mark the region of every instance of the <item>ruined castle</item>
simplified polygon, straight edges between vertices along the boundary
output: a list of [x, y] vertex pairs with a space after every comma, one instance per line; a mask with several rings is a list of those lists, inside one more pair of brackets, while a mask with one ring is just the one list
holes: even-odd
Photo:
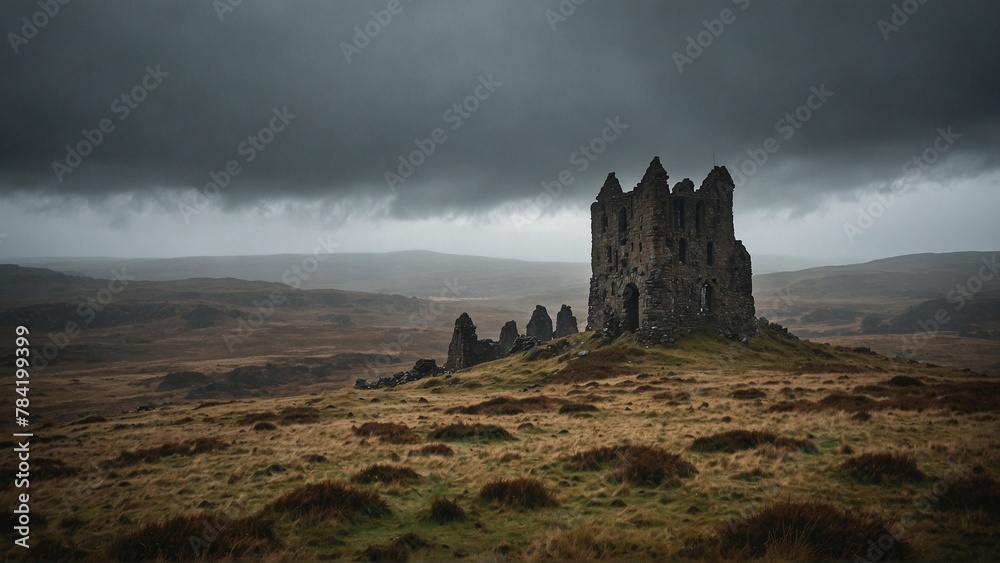
[[611, 333], [634, 332], [639, 341], [649, 344], [672, 342], [674, 330], [705, 326], [716, 327], [732, 337], [753, 326], [754, 318], [750, 256], [743, 244], [735, 238], [733, 219], [734, 182], [725, 167], [715, 166], [697, 190], [689, 179], [685, 179], [670, 189], [666, 172], [657, 156], [650, 164], [639, 184], [630, 192], [624, 193], [614, 173], [610, 173], [591, 208], [592, 254], [592, 275], [589, 294], [588, 329], [603, 329]]

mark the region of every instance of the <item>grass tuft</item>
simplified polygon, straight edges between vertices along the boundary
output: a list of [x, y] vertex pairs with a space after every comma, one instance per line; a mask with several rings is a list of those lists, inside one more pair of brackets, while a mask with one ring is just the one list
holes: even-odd
[[559, 414], [568, 414], [592, 412], [597, 412], [599, 409], [595, 406], [590, 404], [574, 403], [570, 403], [561, 406], [559, 410]]
[[435, 455], [445, 457], [450, 457], [454, 455], [454, 450], [446, 444], [438, 443], [434, 444], [429, 444], [425, 445], [419, 449], [410, 451], [409, 456], [430, 456]]
[[742, 450], [753, 449], [766, 444], [770, 444], [780, 448], [796, 449], [813, 454], [818, 451], [815, 445], [810, 441], [777, 436], [771, 432], [740, 430], [731, 430], [704, 437], [698, 438], [692, 443], [691, 449], [695, 451], [708, 452], [727, 452], [731, 453]]
[[325, 481], [306, 485], [288, 492], [271, 503], [267, 509], [279, 513], [289, 514], [294, 518], [305, 516], [315, 516], [342, 521], [352, 521], [360, 517], [378, 518], [388, 514], [389, 510], [383, 498], [377, 492], [351, 487], [337, 481]]
[[351, 428], [355, 435], [366, 437], [374, 437], [378, 438], [380, 442], [392, 444], [410, 444], [419, 443], [421, 439], [411, 428], [404, 424], [400, 423], [367, 422], [358, 427]]
[[305, 424], [316, 423], [320, 421], [320, 411], [314, 407], [304, 406], [299, 407], [289, 407], [279, 412], [279, 421], [284, 424]]
[[1000, 482], [987, 475], [973, 475], [975, 476], [961, 478], [950, 484], [945, 492], [940, 495], [938, 506], [943, 509], [980, 510], [996, 520], [1000, 520]]
[[866, 453], [849, 458], [844, 462], [843, 467], [850, 476], [858, 481], [870, 483], [880, 483], [884, 480], [917, 481], [923, 480], [927, 476], [918, 468], [916, 460], [911, 454], [885, 453]]
[[[871, 542], [880, 541], [891, 522], [883, 518], [870, 515], [854, 509], [843, 510], [825, 503], [781, 501], [770, 504], [748, 518], [734, 521], [717, 529], [716, 538], [720, 557], [726, 559], [804, 560], [852, 560], [865, 558]], [[905, 540], [894, 540], [884, 550], [883, 560], [913, 560], [918, 554]]]
[[766, 399], [767, 393], [757, 388], [749, 388], [747, 389], [738, 389], [731, 394], [732, 398], [740, 400]]
[[503, 441], [516, 439], [510, 433], [503, 428], [495, 425], [488, 425], [478, 424], [470, 425], [462, 423], [455, 423], [433, 431], [429, 436], [433, 440], [449, 441], [474, 440], [486, 442], [491, 441]]
[[512, 479], [495, 479], [483, 486], [480, 492], [480, 498], [486, 501], [503, 506], [520, 510], [529, 510], [558, 505], [556, 499], [541, 480], [534, 478], [514, 478]]
[[440, 524], [444, 524], [459, 521], [464, 521], [466, 518], [466, 513], [457, 502], [457, 500], [450, 500], [446, 498], [436, 498], [432, 500], [428, 516], [428, 520]]
[[574, 454], [566, 464], [571, 470], [595, 470], [611, 465], [613, 478], [617, 481], [638, 485], [646, 485], [657, 486], [665, 483], [674, 484], [681, 478], [689, 477], [698, 473], [696, 468], [680, 456], [654, 446], [626, 445], [595, 448]]
[[887, 385], [898, 386], [919, 386], [924, 385], [922, 381], [914, 377], [902, 375], [898, 375], [891, 378], [883, 383]]
[[407, 467], [377, 464], [373, 464], [351, 477], [351, 481], [355, 483], [367, 484], [388, 483], [410, 483], [418, 480], [422, 477], [412, 469]]
[[114, 539], [103, 555], [108, 559], [118, 561], [179, 560], [224, 560], [261, 555], [278, 547], [272, 521], [257, 516], [233, 519], [222, 512], [213, 512], [172, 517], [160, 523], [148, 524]]
[[506, 396], [500, 396], [489, 400], [465, 407], [455, 407], [445, 410], [446, 414], [493, 415], [513, 415], [531, 411], [544, 410], [561, 401], [543, 396], [531, 397], [519, 399]]
[[[656, 529], [644, 529], [631, 526], [611, 526], [605, 519], [590, 518], [581, 522], [557, 525], [526, 548], [523, 560], [530, 562], [553, 561], [666, 561], [679, 559], [667, 535]], [[501, 545], [492, 550], [507, 561], [521, 559], [512, 545]]]

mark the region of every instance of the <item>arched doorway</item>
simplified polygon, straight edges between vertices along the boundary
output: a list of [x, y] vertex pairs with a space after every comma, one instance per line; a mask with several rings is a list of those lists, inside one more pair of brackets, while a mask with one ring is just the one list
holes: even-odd
[[623, 328], [624, 331], [633, 332], [639, 328], [639, 291], [637, 287], [634, 283], [630, 283], [624, 288], [623, 300], [625, 311], [625, 322]]

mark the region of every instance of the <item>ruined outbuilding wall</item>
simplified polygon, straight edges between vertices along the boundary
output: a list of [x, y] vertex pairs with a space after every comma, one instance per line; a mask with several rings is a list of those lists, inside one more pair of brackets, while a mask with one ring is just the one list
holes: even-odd
[[591, 208], [592, 264], [588, 316], [588, 329], [606, 329], [614, 333], [635, 332], [639, 340], [646, 343], [671, 342], [674, 330], [714, 325], [732, 336], [753, 327], [754, 311], [751, 275], [751, 258], [741, 241], [735, 239], [733, 221], [733, 181], [725, 167], [714, 167], [698, 189], [687, 178], [670, 189], [666, 172], [657, 156], [650, 164], [640, 183], [630, 192], [624, 193], [614, 173], [610, 174]]

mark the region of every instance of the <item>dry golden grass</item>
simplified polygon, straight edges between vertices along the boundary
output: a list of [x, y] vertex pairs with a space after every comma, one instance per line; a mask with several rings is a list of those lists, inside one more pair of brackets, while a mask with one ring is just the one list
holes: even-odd
[[[997, 520], [980, 516], [990, 508], [969, 501], [996, 492], [995, 483], [962, 480], [1000, 476], [1000, 439], [995, 432], [1000, 406], [971, 410], [925, 405], [920, 409], [872, 408], [867, 423], [853, 419], [854, 410], [821, 409], [774, 411], [772, 407], [785, 401], [818, 403], [832, 394], [857, 395], [884, 402], [919, 388], [925, 402], [927, 389], [988, 390], [995, 380], [948, 370], [896, 364], [882, 358], [762, 337], [745, 346], [697, 333], [672, 348], [641, 349], [628, 339], [608, 344], [583, 333], [572, 338], [564, 355], [532, 361], [514, 357], [460, 372], [463, 383], [431, 392], [415, 384], [380, 391], [320, 390], [313, 396], [243, 399], [199, 408], [197, 403], [168, 405], [149, 412], [111, 414], [84, 424], [55, 423], [45, 434], [65, 437], [39, 445], [40, 456], [80, 470], [32, 481], [33, 515], [47, 523], [32, 529], [39, 541], [96, 559], [118, 538], [169, 518], [217, 511], [234, 498], [241, 498], [240, 518], [260, 515], [273, 520], [275, 544], [262, 558], [275, 561], [365, 557], [388, 545], [417, 559], [530, 560], [715, 559], [712, 537], [716, 529], [779, 501], [818, 501], [846, 512], [862, 509], [900, 527], [928, 559], [989, 559], [997, 554]], [[612, 463], [594, 471], [573, 470], [567, 464], [574, 453], [614, 446], [646, 446], [679, 455], [696, 469], [675, 486], [672, 481], [634, 483], [615, 478]], [[422, 477], [416, 482], [340, 485], [382, 501], [385, 507], [350, 517], [326, 499], [345, 496], [341, 489], [306, 493], [304, 484], [342, 483], [373, 465], [404, 465]], [[847, 458], [871, 451], [891, 451], [914, 458], [927, 479], [876, 484], [856, 482], [842, 470]], [[538, 478], [558, 500], [558, 505], [527, 511], [512, 510], [478, 499], [481, 489], [495, 479]], [[815, 445], [815, 454], [766, 442], [748, 450], [703, 452], [690, 448], [695, 438], [753, 428]], [[463, 414], [459, 410], [501, 396], [518, 400], [545, 397], [598, 405], [589, 419], [558, 414], [558, 406], [509, 414]], [[557, 383], [553, 376], [576, 361], [578, 351], [615, 348], [626, 359], [620, 375]], [[99, 466], [125, 452], [156, 450], [166, 444], [183, 444], [207, 437], [229, 446], [194, 452], [168, 451], [140, 463]], [[514, 440], [490, 441], [468, 438], [447, 442], [448, 456], [434, 436], [452, 424], [460, 429], [499, 423]], [[800, 535], [778, 533], [760, 552], [774, 558], [817, 553]], [[388, 425], [412, 434], [403, 445], [355, 432], [367, 424]], [[444, 525], [427, 517], [435, 499], [449, 499], [466, 514]], [[275, 413], [276, 430], [256, 433], [248, 423], [259, 413]], [[308, 412], [309, 424], [282, 423], [278, 414]], [[894, 375], [919, 378], [924, 386], [885, 385]], [[428, 543], [416, 548], [394, 540], [411, 531]], [[739, 400], [732, 396], [739, 389], [760, 389], [766, 396]], [[858, 392], [859, 386], [885, 387], [873, 396]], [[663, 389], [634, 392], [642, 384]], [[781, 358], [798, 370], [775, 364]], [[285, 471], [262, 471], [277, 465]]]

